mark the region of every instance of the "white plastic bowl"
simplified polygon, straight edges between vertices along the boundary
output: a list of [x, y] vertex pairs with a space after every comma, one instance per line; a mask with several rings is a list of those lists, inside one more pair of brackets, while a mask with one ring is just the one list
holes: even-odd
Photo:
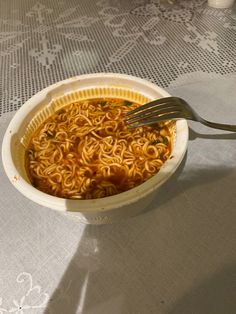
[[10, 123], [7, 129], [3, 140], [2, 153], [3, 165], [7, 175], [11, 182], [24, 196], [41, 205], [71, 215], [82, 222], [92, 224], [100, 224], [114, 222], [122, 218], [135, 215], [144, 210], [154, 197], [156, 191], [175, 171], [183, 158], [187, 148], [188, 138], [188, 128], [186, 120], [178, 120], [176, 123], [175, 134], [175, 139], [171, 158], [164, 164], [159, 172], [146, 182], [128, 191], [112, 196], [100, 199], [86, 200], [68, 200], [49, 195], [38, 190], [31, 185], [26, 173], [24, 162], [26, 142], [30, 135], [41, 121], [51, 114], [53, 110], [65, 104], [80, 99], [102, 97], [118, 97], [142, 103], [162, 97], [166, 97], [170, 95], [161, 88], [145, 80], [128, 75], [108, 73], [83, 75], [71, 78], [57, 83], [46, 88], [35, 95], [24, 104], [17, 112]]

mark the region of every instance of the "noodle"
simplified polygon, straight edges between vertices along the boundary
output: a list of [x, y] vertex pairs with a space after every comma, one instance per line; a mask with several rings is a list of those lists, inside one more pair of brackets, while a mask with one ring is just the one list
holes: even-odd
[[146, 126], [128, 130], [123, 120], [125, 112], [134, 109], [140, 105], [119, 99], [94, 99], [70, 104], [59, 110], [44, 122], [32, 137], [26, 155], [26, 167], [30, 181], [36, 188], [48, 194], [67, 199], [91, 199], [105, 197], [126, 191], [144, 182], [158, 172], [165, 161], [169, 158], [171, 151], [171, 134], [166, 124], [158, 124], [154, 127]]

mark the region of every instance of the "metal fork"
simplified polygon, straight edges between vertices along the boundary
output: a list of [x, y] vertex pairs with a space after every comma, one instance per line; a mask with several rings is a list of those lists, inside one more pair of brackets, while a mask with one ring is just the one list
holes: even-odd
[[169, 120], [184, 119], [192, 120], [197, 121], [211, 128], [220, 129], [228, 131], [236, 132], [236, 125], [222, 124], [208, 121], [199, 116], [190, 106], [186, 101], [180, 98], [176, 97], [165, 97], [148, 103], [126, 113], [125, 118], [126, 125], [130, 128], [153, 124], [157, 122]]

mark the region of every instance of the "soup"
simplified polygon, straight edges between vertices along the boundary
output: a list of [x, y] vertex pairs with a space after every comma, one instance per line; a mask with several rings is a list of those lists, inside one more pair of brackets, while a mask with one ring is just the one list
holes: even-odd
[[158, 172], [165, 161], [170, 157], [172, 140], [170, 131], [167, 124], [163, 123], [131, 129], [127, 128], [123, 119], [125, 113], [141, 105], [120, 99], [105, 99], [95, 99], [72, 103], [57, 111], [45, 121], [33, 135], [26, 152], [25, 163], [29, 179], [34, 187], [48, 194], [67, 199], [95, 199], [114, 195], [136, 187], [150, 178]]

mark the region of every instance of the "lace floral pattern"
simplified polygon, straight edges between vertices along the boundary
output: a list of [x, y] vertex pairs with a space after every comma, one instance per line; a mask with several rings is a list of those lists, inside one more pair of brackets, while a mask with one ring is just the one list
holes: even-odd
[[152, 81], [165, 88], [183, 83], [186, 79], [190, 80], [195, 76], [201, 74], [210, 77], [227, 75], [235, 72], [236, 68], [234, 40], [236, 29], [236, 22], [230, 9], [224, 10], [219, 10], [207, 7], [206, 1], [202, 0], [192, 1], [176, 0], [173, 5], [166, 6], [165, 1], [161, 0], [139, 0], [129, 1], [115, 0], [81, 1], [77, 2], [62, 0], [58, 2], [54, 0], [44, 1], [24, 1], [20, 0], [16, 2], [5, 1], [0, 12], [0, 58], [1, 70], [0, 85], [2, 96], [0, 100], [0, 114], [18, 109], [25, 101], [38, 91], [51, 84], [74, 75], [92, 72], [120, 72], [138, 76]]
[[17, 276], [16, 281], [20, 286], [21, 294], [21, 299], [12, 299], [12, 304], [8, 309], [4, 305], [4, 299], [0, 297], [0, 314], [11, 313], [19, 314], [23, 314], [30, 313], [30, 314], [37, 313], [37, 309], [43, 309], [46, 307], [49, 297], [47, 293], [43, 292], [39, 285], [34, 285], [33, 282], [32, 275], [26, 272], [22, 272]]

